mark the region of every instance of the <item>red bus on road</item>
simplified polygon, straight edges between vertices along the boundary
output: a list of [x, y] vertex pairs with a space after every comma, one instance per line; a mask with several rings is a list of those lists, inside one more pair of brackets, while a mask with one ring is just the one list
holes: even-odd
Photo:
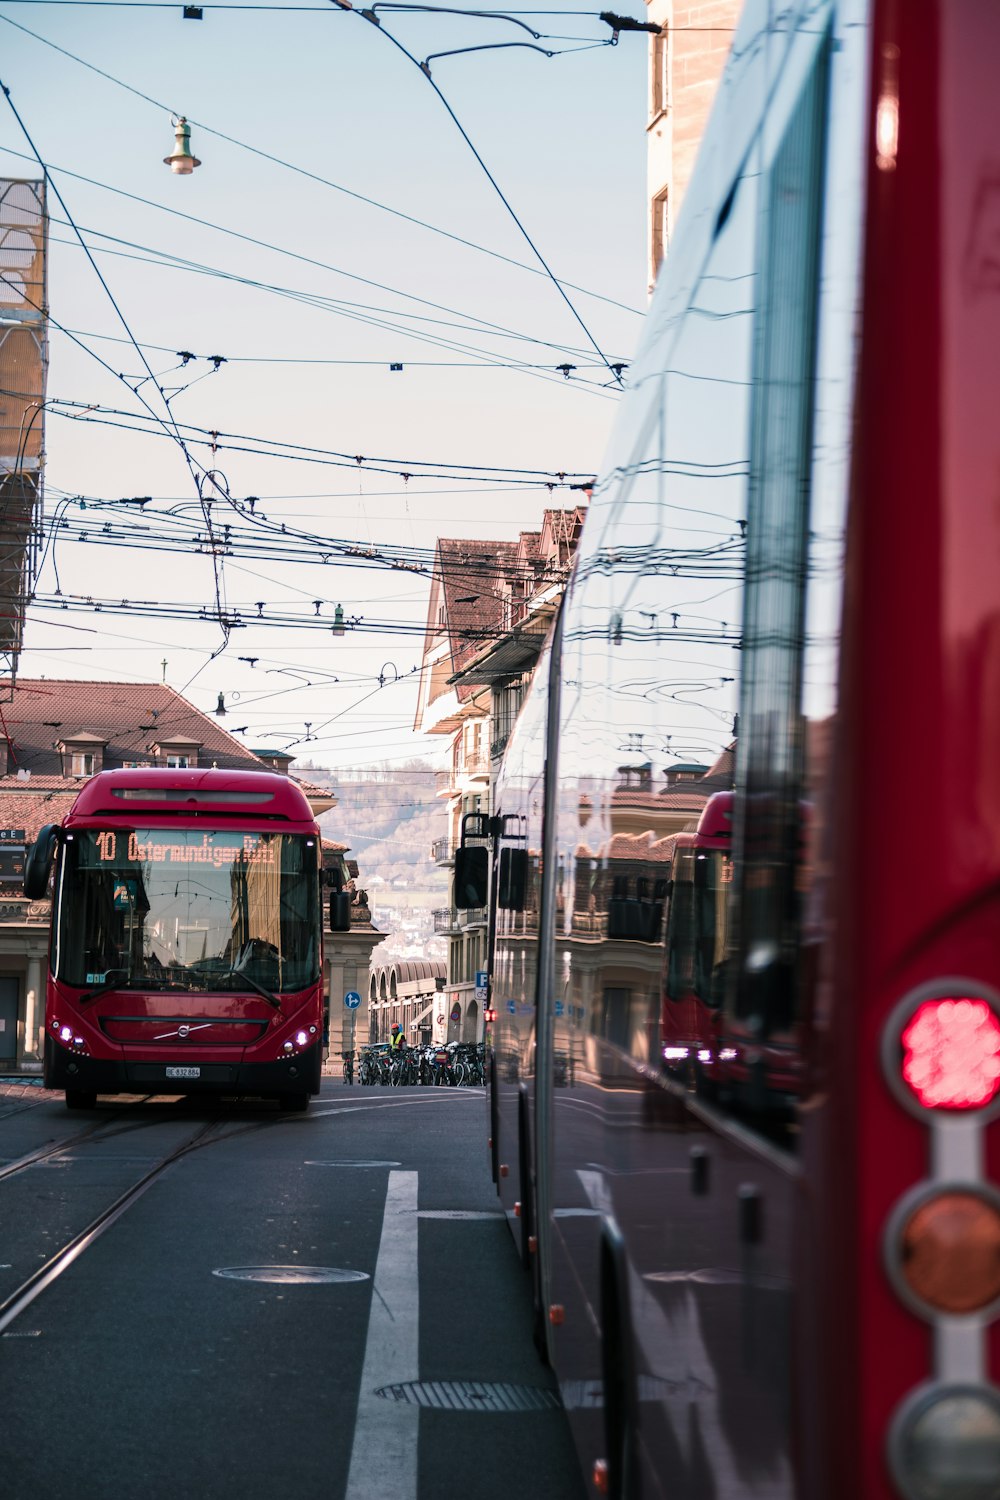
[[99, 1093], [247, 1094], [276, 1096], [284, 1108], [304, 1110], [320, 1086], [323, 1034], [321, 848], [319, 831], [303, 792], [286, 778], [266, 772], [136, 769], [100, 773], [83, 787], [63, 824], [44, 826], [26, 861], [25, 890], [36, 899], [47, 891], [54, 861], [53, 907], [45, 1016], [44, 1085], [64, 1090], [69, 1108], [92, 1108]]

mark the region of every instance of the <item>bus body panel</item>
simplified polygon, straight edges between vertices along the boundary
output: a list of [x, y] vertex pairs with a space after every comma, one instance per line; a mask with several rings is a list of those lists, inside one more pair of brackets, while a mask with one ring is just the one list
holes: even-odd
[[[1000, 1326], [992, 1308], [951, 1320], [911, 1300], [895, 1221], [916, 1191], [938, 1192], [951, 1174], [973, 1194], [1000, 1181], [1000, 1118], [919, 1109], [903, 1075], [903, 1029], [922, 995], [982, 995], [1000, 1012], [1000, 710], [998, 706], [1000, 282], [997, 272], [1000, 8], [986, 0], [844, 0], [843, 4], [747, 5], [586, 524], [562, 612], [560, 733], [542, 839], [555, 933], [550, 952], [526, 960], [553, 1035], [547, 1068], [566, 1057], [566, 1084], [536, 1116], [536, 1159], [551, 1159], [551, 1200], [539, 1222], [551, 1351], [585, 1473], [608, 1460], [615, 1496], [891, 1500], [913, 1403], [957, 1382], [989, 1403], [1000, 1375]], [[738, 1053], [712, 1099], [667, 1076], [659, 1055], [667, 939], [645, 907], [683, 839], [656, 776], [671, 754], [693, 760], [714, 735], [689, 707], [694, 693], [727, 714], [734, 648], [740, 647], [733, 888], [720, 1045]], [[541, 777], [545, 744], [534, 736], [534, 775]]]

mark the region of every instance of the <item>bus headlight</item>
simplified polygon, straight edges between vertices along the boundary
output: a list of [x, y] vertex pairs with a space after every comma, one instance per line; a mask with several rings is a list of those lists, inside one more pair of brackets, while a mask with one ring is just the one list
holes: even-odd
[[918, 1390], [897, 1410], [889, 1437], [890, 1465], [900, 1492], [909, 1500], [995, 1500], [1000, 1469], [1000, 1394], [993, 1387], [974, 1385], [936, 1385]]

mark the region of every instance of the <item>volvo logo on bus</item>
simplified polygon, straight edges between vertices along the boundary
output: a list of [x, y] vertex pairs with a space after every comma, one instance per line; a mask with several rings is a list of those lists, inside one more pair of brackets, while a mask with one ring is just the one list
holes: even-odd
[[186, 1039], [189, 1035], [190, 1031], [190, 1026], [187, 1024], [183, 1024], [179, 1026], [177, 1036], [182, 1039]]

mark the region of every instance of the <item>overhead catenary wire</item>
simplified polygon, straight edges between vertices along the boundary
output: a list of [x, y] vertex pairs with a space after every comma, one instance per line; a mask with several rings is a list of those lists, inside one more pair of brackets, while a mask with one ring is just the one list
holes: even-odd
[[[386, 359], [360, 359], [281, 355], [273, 356], [228, 354], [225, 361], [232, 365], [278, 365], [346, 367], [366, 367], [384, 370], [391, 368], [393, 361]], [[419, 360], [406, 358], [405, 363], [406, 369], [450, 369], [483, 370], [489, 368], [530, 368], [550, 371], [557, 367], [547, 364], [528, 365], [520, 361], [509, 361], [486, 367], [482, 361]], [[115, 336], [77, 329], [65, 329], [66, 332], [79, 339], [91, 339], [103, 342], [128, 343]], [[153, 352], [174, 353], [170, 346], [144, 342], [143, 347]], [[582, 367], [589, 369], [603, 368], [595, 360]], [[202, 360], [212, 358], [202, 354], [193, 354], [193, 359]]]
[[[101, 255], [132, 259], [191, 274], [208, 276], [241, 286], [271, 293], [346, 319], [390, 332], [398, 339], [408, 339], [446, 350], [462, 353], [476, 353], [483, 368], [507, 368], [560, 384], [578, 366], [565, 364], [538, 366], [528, 361], [516, 361], [433, 332], [399, 326], [385, 318], [408, 318], [431, 323], [442, 321], [399, 310], [387, 310], [383, 317], [364, 310], [366, 305], [346, 302], [319, 294], [279, 286], [218, 268], [209, 267], [166, 252], [156, 252], [154, 257], [134, 256], [127, 252], [92, 246]], [[484, 326], [470, 330], [484, 336], [493, 336], [550, 348], [576, 359], [580, 358], [578, 351], [510, 330]], [[607, 385], [594, 383], [583, 376], [575, 375], [570, 383], [578, 389], [585, 388], [592, 394], [607, 397]], [[628, 360], [616, 361], [614, 368], [621, 371], [627, 367]], [[85, 231], [109, 239], [115, 239], [101, 231]], [[52, 320], [58, 331], [69, 334], [69, 330]], [[385, 359], [377, 362], [384, 366], [392, 361]], [[86, 347], [78, 335], [75, 341]]]
[[[258, 445], [251, 451], [291, 460], [298, 456], [343, 467], [364, 468], [373, 471], [439, 479], [455, 477], [467, 482], [480, 474], [493, 484], [500, 478], [512, 484], [530, 482], [535, 485], [567, 487], [574, 481], [593, 483], [593, 474], [586, 471], [550, 470], [500, 465], [453, 463], [440, 460], [362, 455], [307, 445], [262, 438], [180, 422], [179, 428], [189, 441], [214, 444], [216, 450], [229, 449], [240, 451], [234, 444], [251, 443]], [[140, 423], [143, 419], [139, 415], [97, 405], [60, 398], [51, 398], [47, 408], [57, 416], [75, 412], [75, 421], [100, 421], [113, 418], [132, 418]], [[139, 426], [131, 430], [149, 432], [150, 428]]]
[[[544, 276], [543, 270], [475, 242], [390, 206], [216, 129], [202, 121], [188, 116], [189, 123], [204, 132], [252, 154], [346, 196], [435, 234], [533, 275]], [[166, 105], [111, 74], [8, 17], [0, 14], [0, 20], [65, 56], [72, 61], [161, 110], [172, 113]], [[603, 294], [567, 281], [563, 284], [575, 292], [605, 303], [638, 317], [644, 316], [644, 311]], [[64, 173], [132, 198], [136, 196], [60, 168]], [[331, 15], [328, 7], [315, 7], [318, 13]], [[168, 212], [177, 212], [163, 205], [151, 204]], [[581, 12], [576, 14], [591, 16], [597, 13]], [[169, 9], [176, 8], [171, 2]]]
[[589, 343], [612, 374], [618, 385], [623, 384], [620, 370], [616, 375], [613, 367], [570, 298], [567, 291], [554, 273], [519, 217], [444, 94], [432, 77], [426, 62], [422, 63], [390, 32], [383, 27], [374, 13], [367, 10], [355, 11], [351, 0], [332, 0], [333, 4], [343, 10], [348, 10], [369, 22], [380, 34], [384, 36], [416, 67], [421, 71], [434, 91], [523, 237], [585, 335]]

